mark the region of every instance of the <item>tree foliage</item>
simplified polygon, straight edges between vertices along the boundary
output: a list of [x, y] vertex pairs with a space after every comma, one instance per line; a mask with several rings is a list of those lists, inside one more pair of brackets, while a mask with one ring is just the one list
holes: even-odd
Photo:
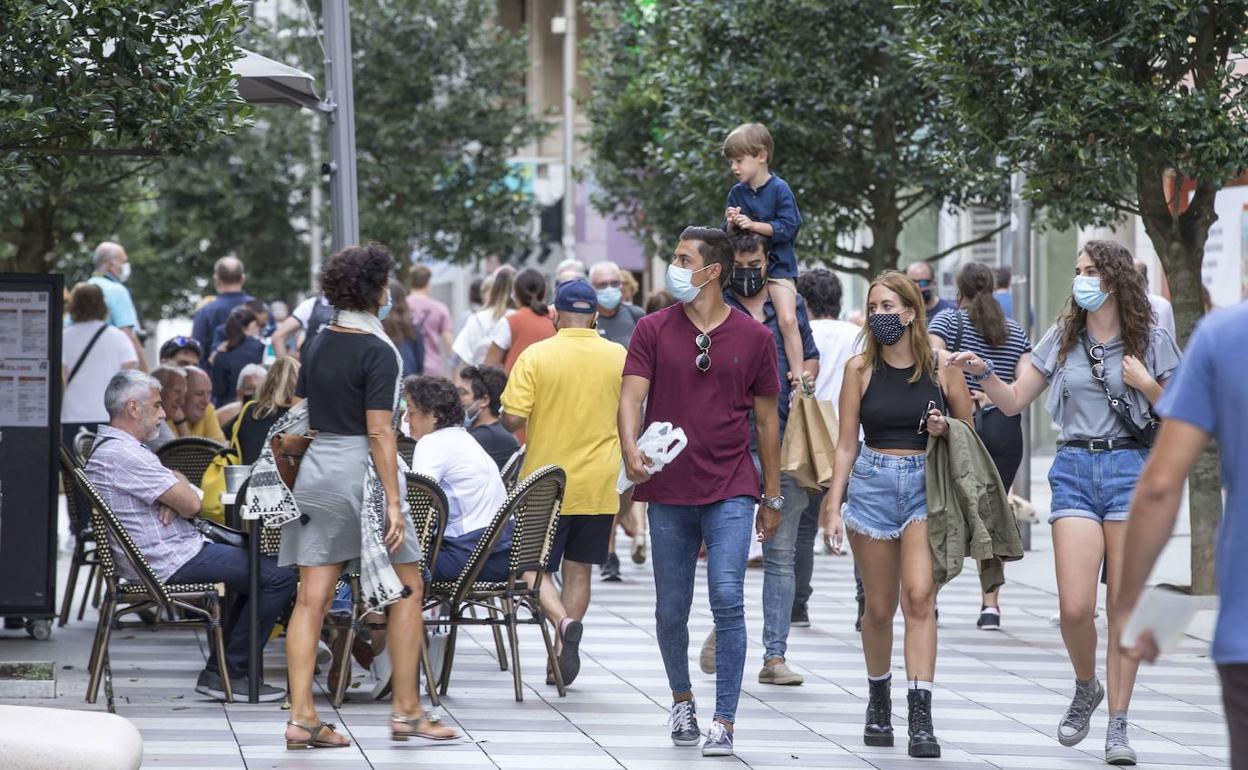
[[233, 0], [197, 0], [189, 2], [83, 0], [78, 2], [35, 0], [0, 0], [0, 215], [0, 264], [6, 269], [43, 271], [55, 264], [56, 250], [82, 223], [115, 218], [118, 206], [112, 195], [125, 180], [156, 165], [156, 159], [189, 151], [243, 126], [248, 112], [238, 97], [230, 64], [238, 57], [234, 41], [244, 20], [243, 3]]
[[[761, 0], [747, 4], [697, 0], [675, 4], [641, 3], [636, 0], [598, 0], [590, 5], [595, 33], [582, 49], [592, 87], [583, 100], [591, 125], [587, 140], [592, 156], [588, 169], [603, 192], [594, 202], [603, 210], [622, 214], [632, 232], [645, 242], [664, 243], [689, 222], [720, 222], [732, 179], [719, 148], [733, 126], [750, 120], [767, 123], [777, 143], [774, 169], [792, 185], [805, 221], [798, 242], [799, 258], [815, 258], [865, 277], [898, 263], [898, 234], [915, 215], [943, 203], [999, 202], [1005, 191], [990, 156], [952, 156], [947, 148], [956, 127], [941, 114], [937, 92], [915, 76], [902, 20], [892, 3], [875, 0]], [[855, 236], [867, 230], [867, 245], [854, 246]]]
[[[1243, 173], [1248, 157], [1248, 74], [1235, 61], [1248, 34], [1248, 3], [1243, 0], [1124, 0], [1112, 3], [1071, 3], [1058, 0], [914, 0], [915, 45], [925, 79], [945, 97], [949, 109], [966, 128], [964, 147], [981, 154], [987, 147], [1030, 176], [1026, 193], [1057, 224], [1113, 223], [1125, 215], [1138, 215], [1164, 267], [1171, 290], [1179, 341], [1185, 343], [1201, 313], [1201, 264], [1209, 228], [1216, 219], [1214, 204], [1218, 189]], [[1208, 454], [1192, 474], [1193, 586], [1204, 591], [1212, 589], [1212, 541], [1222, 506], [1216, 464]]]
[[525, 79], [528, 63], [526, 40], [494, 23], [494, 0], [362, 0], [352, 5], [361, 238], [383, 243], [400, 257], [415, 249], [437, 259], [460, 261], [506, 252], [525, 242], [527, 228], [536, 211], [532, 197], [520, 192], [508, 161], [546, 129], [546, 123], [531, 114], [525, 102]]

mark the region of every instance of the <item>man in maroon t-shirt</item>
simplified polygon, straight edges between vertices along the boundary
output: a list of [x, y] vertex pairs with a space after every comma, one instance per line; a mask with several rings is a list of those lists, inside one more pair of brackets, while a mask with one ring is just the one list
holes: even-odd
[[[682, 234], [667, 273], [667, 289], [680, 303], [640, 319], [634, 331], [625, 365], [619, 413], [619, 434], [628, 477], [637, 484], [632, 499], [648, 503], [656, 594], [657, 637], [675, 703], [671, 712], [672, 740], [677, 746], [695, 746], [700, 742], [688, 666], [688, 622], [700, 545], [707, 544], [710, 604], [717, 633], [715, 719], [701, 750], [704, 756], [732, 755], [734, 720], [746, 656], [743, 587], [751, 533], [768, 540], [781, 520], [777, 356], [774, 338], [764, 325], [725, 304], [722, 293], [735, 259], [727, 235], [717, 228], [689, 227]], [[682, 453], [653, 477], [636, 443], [644, 425], [665, 421], [683, 429], [689, 441]], [[765, 493], [755, 518], [760, 483], [750, 452], [749, 416], [753, 411]]]

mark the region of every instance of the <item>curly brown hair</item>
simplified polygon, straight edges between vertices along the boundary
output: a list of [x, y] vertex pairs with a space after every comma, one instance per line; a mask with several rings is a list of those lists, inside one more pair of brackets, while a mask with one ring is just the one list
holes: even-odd
[[445, 378], [430, 376], [411, 376], [403, 382], [404, 393], [409, 407], [434, 416], [436, 429], [459, 426], [463, 425], [465, 414], [458, 393], [453, 383]]
[[383, 288], [387, 288], [394, 265], [394, 259], [384, 247], [374, 244], [364, 246], [349, 246], [332, 255], [322, 267], [319, 281], [324, 295], [331, 305], [336, 309], [371, 312], [377, 309]]
[[[1143, 360], [1150, 343], [1150, 327], [1155, 321], [1147, 293], [1144, 279], [1136, 269], [1131, 252], [1119, 243], [1103, 240], [1089, 240], [1082, 246], [1079, 253], [1088, 255], [1099, 272], [1103, 290], [1112, 294], [1116, 300], [1125, 354]], [[1060, 332], [1059, 364], [1064, 364], [1067, 354], [1079, 341], [1087, 326], [1087, 311], [1076, 303], [1072, 294], [1057, 321]]]

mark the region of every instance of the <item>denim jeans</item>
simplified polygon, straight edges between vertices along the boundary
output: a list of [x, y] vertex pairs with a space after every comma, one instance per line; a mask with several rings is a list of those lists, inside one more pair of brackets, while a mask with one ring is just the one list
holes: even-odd
[[781, 494], [785, 499], [779, 526], [771, 539], [763, 543], [764, 566], [763, 597], [763, 613], [764, 617], [763, 640], [764, 646], [763, 661], [785, 657], [795, 590], [795, 548], [800, 521], [807, 504], [807, 494], [789, 475], [781, 474]]
[[704, 541], [707, 549], [707, 576], [709, 599], [716, 632], [716, 702], [714, 718], [733, 723], [740, 694], [747, 643], [744, 610], [744, 577], [754, 523], [755, 502], [751, 497], [739, 496], [714, 503], [693, 506], [652, 503], [648, 506], [653, 569], [656, 588], [656, 628], [659, 646], [670, 688], [674, 694], [690, 691], [688, 618], [691, 608], [700, 547]]
[[818, 530], [820, 509], [827, 491], [822, 491], [817, 494], [806, 492], [807, 502], [801, 515], [797, 531], [794, 562], [795, 586], [794, 607], [806, 607], [813, 592], [812, 583], [814, 556], [814, 545]]
[[[170, 577], [168, 583], [222, 583], [237, 598], [232, 604], [224, 625], [226, 658], [232, 678], [246, 675], [249, 656], [249, 602], [258, 600], [259, 639], [262, 645], [267, 642], [277, 620], [293, 599], [298, 581], [298, 571], [292, 567], [278, 567], [276, 557], [260, 556], [259, 597], [249, 597], [249, 555], [246, 549], [210, 542]], [[213, 672], [217, 667], [215, 657], [210, 655], [207, 669]]]

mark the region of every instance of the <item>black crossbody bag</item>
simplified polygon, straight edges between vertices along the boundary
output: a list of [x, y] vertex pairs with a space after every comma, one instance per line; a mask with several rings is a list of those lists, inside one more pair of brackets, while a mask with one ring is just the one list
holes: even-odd
[[[1133, 438], [1149, 449], [1153, 446], [1160, 427], [1160, 422], [1150, 408], [1148, 415], [1149, 420], [1146, 426], [1142, 428], [1135, 422], [1132, 416], [1130, 402], [1123, 396], [1114, 396], [1109, 388], [1107, 378], [1099, 380], [1104, 392], [1111, 410], [1116, 415]], [[1085, 332], [1081, 337], [1081, 345], [1089, 364], [1090, 373], [1096, 363], [1091, 354], [1089, 340]]]

